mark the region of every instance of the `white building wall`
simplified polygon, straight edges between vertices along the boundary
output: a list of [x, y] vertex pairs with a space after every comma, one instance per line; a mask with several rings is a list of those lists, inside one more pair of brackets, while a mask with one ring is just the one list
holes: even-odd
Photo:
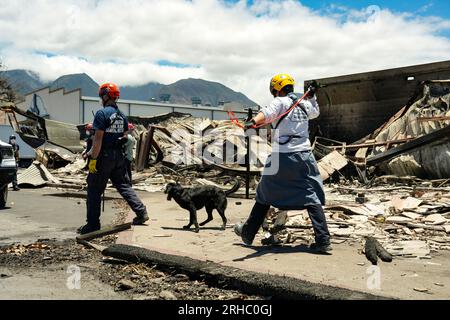
[[[82, 97], [79, 90], [66, 93], [62, 90], [50, 91], [48, 87], [28, 94], [24, 102], [17, 104], [18, 107], [23, 110], [28, 110], [32, 104], [34, 93], [40, 96], [52, 120], [79, 125], [93, 122], [95, 113], [102, 108], [98, 98], [90, 97]], [[229, 119], [226, 112], [218, 108], [205, 107], [152, 102], [136, 101], [119, 100], [118, 107], [127, 116], [133, 116], [150, 117], [175, 112], [190, 114], [195, 117], [208, 118], [214, 120], [225, 120]], [[241, 118], [245, 116], [246, 112], [235, 112], [237, 116]]]
[[[214, 120], [229, 120], [227, 113], [219, 108], [205, 107], [198, 107], [187, 105], [181, 105], [162, 103], [119, 100], [118, 107], [127, 116], [149, 117], [175, 112], [190, 114], [194, 117], [207, 118]], [[93, 121], [94, 115], [101, 108], [98, 99], [87, 97], [82, 97], [80, 104], [82, 110], [83, 108], [84, 120], [80, 123], [88, 123]], [[246, 117], [247, 113], [242, 111], [242, 112], [235, 111], [235, 115], [239, 118]]]
[[19, 109], [28, 110], [32, 104], [34, 94], [40, 96], [50, 117], [51, 120], [75, 124], [79, 124], [80, 122], [79, 102], [81, 98], [81, 93], [79, 89], [71, 92], [65, 93], [64, 89], [52, 91], [48, 87], [36, 91], [26, 95], [24, 102], [18, 104]]
[[94, 118], [95, 113], [101, 109], [102, 108], [100, 105], [99, 101], [95, 102], [96, 101], [90, 101], [80, 100], [80, 105], [83, 115], [82, 119], [80, 119], [80, 123], [92, 123]]
[[130, 104], [131, 112], [131, 116], [136, 116], [149, 117], [173, 112], [171, 107], [154, 107], [147, 105]]

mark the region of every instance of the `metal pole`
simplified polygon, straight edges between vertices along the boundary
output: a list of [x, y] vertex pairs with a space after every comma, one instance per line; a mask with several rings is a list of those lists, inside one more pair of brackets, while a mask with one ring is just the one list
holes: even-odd
[[[246, 143], [247, 147], [246, 164], [246, 199], [250, 199], [250, 187], [251, 167], [250, 159], [251, 155], [251, 137], [246, 132]], [[247, 119], [246, 121], [250, 121], [253, 117], [253, 110], [249, 107]]]
[[246, 136], [247, 151], [246, 160], [246, 199], [250, 199], [250, 174], [251, 170], [250, 159], [251, 152], [250, 151], [251, 145], [251, 141], [250, 136]]

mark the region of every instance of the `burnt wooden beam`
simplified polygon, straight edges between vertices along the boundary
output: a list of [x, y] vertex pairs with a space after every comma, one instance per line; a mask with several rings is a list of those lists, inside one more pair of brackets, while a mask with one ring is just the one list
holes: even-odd
[[116, 225], [118, 226], [107, 227], [103, 229], [83, 235], [76, 237], [77, 242], [83, 244], [87, 241], [88, 241], [105, 236], [121, 232], [126, 230], [131, 229], [132, 223], [125, 223], [127, 224]]
[[371, 166], [389, 160], [402, 154], [408, 152], [426, 145], [432, 144], [448, 140], [450, 140], [450, 125], [444, 128], [433, 132], [427, 135], [417, 138], [412, 141], [408, 142], [377, 155], [371, 157], [367, 159], [367, 166]]

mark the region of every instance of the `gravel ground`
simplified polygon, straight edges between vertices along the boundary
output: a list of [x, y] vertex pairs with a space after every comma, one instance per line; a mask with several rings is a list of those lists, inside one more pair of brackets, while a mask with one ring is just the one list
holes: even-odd
[[[0, 247], [0, 270], [9, 270], [13, 275], [0, 272], [0, 280], [18, 275], [34, 270], [40, 270], [44, 271], [71, 265], [78, 265], [88, 272], [90, 277], [94, 278], [107, 285], [120, 294], [123, 299], [144, 300], [263, 300], [263, 297], [245, 295], [237, 291], [211, 287], [201, 281], [191, 281], [187, 275], [179, 274], [174, 270], [171, 274], [159, 271], [156, 266], [149, 266], [141, 264], [132, 264], [127, 262], [105, 257], [97, 250], [87, 248], [73, 240], [58, 241], [52, 240], [43, 240], [29, 245], [18, 244], [4, 247]], [[115, 243], [116, 236], [112, 235], [91, 242], [105, 246]], [[126, 215], [122, 209], [114, 223], [123, 223]], [[117, 202], [117, 206], [124, 207], [124, 202]], [[103, 292], [98, 292], [101, 299]], [[107, 299], [109, 295], [102, 296]], [[49, 298], [59, 298], [53, 296]]]

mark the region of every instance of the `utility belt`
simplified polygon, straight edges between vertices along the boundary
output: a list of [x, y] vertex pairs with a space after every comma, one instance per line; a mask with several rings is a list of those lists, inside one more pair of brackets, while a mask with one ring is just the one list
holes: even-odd
[[120, 152], [123, 154], [125, 154], [126, 150], [125, 151], [125, 146], [128, 140], [128, 138], [126, 137], [121, 137], [116, 140], [116, 141], [103, 144], [102, 147], [101, 153], [104, 154], [106, 153], [106, 155], [110, 153], [116, 152]]
[[301, 139], [304, 137], [296, 135], [293, 135], [289, 136], [282, 136], [284, 137], [288, 137], [288, 140], [287, 141], [282, 143], [280, 142], [277, 143], [282, 146], [283, 146], [288, 144], [293, 141], [291, 140], [297, 139]]

